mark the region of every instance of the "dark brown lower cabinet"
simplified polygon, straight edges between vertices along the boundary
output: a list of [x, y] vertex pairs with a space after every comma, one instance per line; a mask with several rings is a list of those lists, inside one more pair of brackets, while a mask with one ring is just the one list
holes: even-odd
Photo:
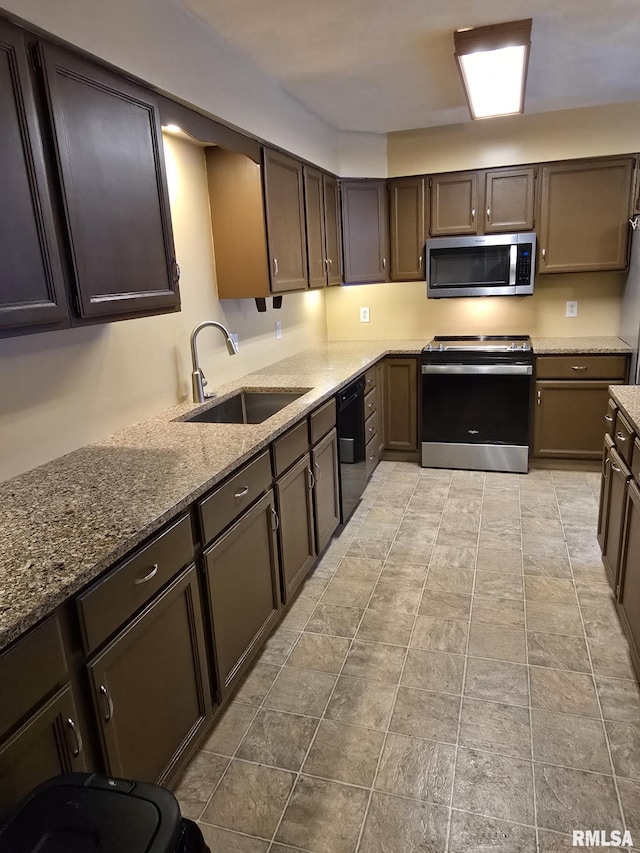
[[613, 440], [609, 434], [605, 434], [602, 462], [599, 507], [597, 526], [597, 538], [601, 551], [605, 550], [606, 525], [608, 514], [610, 494], [610, 451], [614, 446]]
[[268, 634], [277, 616], [280, 604], [279, 567], [275, 531], [276, 521], [273, 490], [269, 492], [242, 515], [238, 521], [204, 553], [205, 569], [220, 691], [223, 698], [247, 667]]
[[603, 537], [602, 558], [610, 585], [615, 592], [618, 582], [625, 509], [629, 481], [632, 475], [616, 449], [612, 447], [608, 452], [609, 464], [608, 487], [604, 488], [609, 493], [605, 500], [606, 506], [606, 514], [603, 519]]
[[191, 566], [182, 573], [88, 665], [107, 771], [111, 775], [155, 783], [170, 779], [173, 768], [183, 751], [205, 723], [211, 712], [211, 694], [207, 672], [200, 600], [195, 566]]
[[416, 358], [388, 358], [384, 360], [383, 391], [378, 398], [383, 400], [383, 426], [385, 450], [417, 451], [418, 446], [418, 363]]
[[618, 610], [624, 630], [629, 641], [632, 660], [638, 677], [640, 680], [640, 491], [636, 482], [632, 480], [628, 487], [623, 542], [620, 563], [619, 581], [617, 593], [618, 603]]
[[316, 551], [319, 555], [328, 543], [340, 520], [340, 514], [338, 472], [337, 434], [334, 428], [328, 435], [314, 446], [311, 453], [312, 467], [314, 478], [314, 519]]
[[62, 773], [87, 770], [81, 727], [71, 687], [67, 685], [56, 694], [17, 731], [0, 749], [0, 822], [35, 786], [51, 777]]
[[278, 532], [283, 582], [282, 591], [283, 600], [286, 602], [305, 578], [315, 560], [315, 544], [312, 495], [313, 483], [310, 455], [307, 453], [285, 474], [277, 480], [275, 485], [279, 523]]
[[535, 394], [533, 418], [533, 456], [550, 458], [599, 459], [602, 451], [603, 416], [607, 411], [609, 397], [608, 390], [611, 381], [563, 381], [543, 380], [535, 382]]

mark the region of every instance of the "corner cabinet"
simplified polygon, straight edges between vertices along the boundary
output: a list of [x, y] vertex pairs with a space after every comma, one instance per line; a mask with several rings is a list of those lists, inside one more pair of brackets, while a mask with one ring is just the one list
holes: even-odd
[[362, 179], [341, 181], [344, 265], [344, 284], [377, 283], [387, 281], [389, 276], [388, 216], [388, 194], [385, 180]]
[[627, 220], [630, 215], [634, 158], [629, 157], [556, 163], [542, 166], [542, 182], [538, 239], [538, 274], [587, 271], [622, 270], [627, 266], [629, 228]]

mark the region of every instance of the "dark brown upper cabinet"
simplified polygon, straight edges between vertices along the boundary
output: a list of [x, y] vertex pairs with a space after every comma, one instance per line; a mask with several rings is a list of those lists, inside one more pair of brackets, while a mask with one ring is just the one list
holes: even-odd
[[424, 252], [426, 235], [425, 216], [425, 177], [412, 177], [394, 178], [389, 181], [390, 201], [390, 233], [391, 279], [401, 281], [420, 280], [424, 278]]
[[55, 46], [43, 42], [39, 45], [62, 198], [62, 210], [69, 238], [69, 259], [75, 289], [76, 307], [81, 317], [93, 319], [179, 309], [178, 269], [174, 253], [159, 114], [153, 94], [143, 88]]
[[521, 168], [488, 170], [485, 175], [484, 233], [525, 231], [534, 229], [534, 199], [536, 172], [535, 166]]
[[344, 258], [344, 284], [384, 282], [388, 280], [389, 270], [388, 231], [388, 195], [385, 180], [363, 179], [342, 181], [341, 188]]
[[328, 277], [327, 282], [329, 286], [341, 285], [343, 279], [342, 260], [342, 241], [340, 199], [338, 181], [333, 177], [324, 173], [323, 181], [327, 263], [328, 261]]
[[435, 175], [429, 180], [431, 202], [430, 203], [430, 235], [437, 236], [478, 233], [478, 172], [458, 172], [454, 173]]
[[26, 45], [23, 32], [0, 22], [0, 185], [2, 189], [2, 204], [0, 208], [0, 329], [29, 327], [50, 328], [68, 324], [68, 309], [46, 178], [44, 151], [37, 118], [35, 100], [29, 73]]
[[628, 246], [628, 218], [631, 208], [631, 190], [634, 160], [630, 157], [556, 163], [542, 166], [542, 180], [537, 273], [558, 273], [588, 271], [621, 270], [627, 266]]
[[271, 291], [276, 294], [296, 290], [303, 290], [307, 288], [307, 261], [303, 175], [303, 168], [301, 163], [279, 152], [264, 148], [264, 183], [268, 246], [271, 276]]
[[308, 283], [310, 288], [324, 287], [327, 283], [328, 264], [327, 260], [323, 174], [318, 170], [305, 166], [303, 167], [308, 270]]

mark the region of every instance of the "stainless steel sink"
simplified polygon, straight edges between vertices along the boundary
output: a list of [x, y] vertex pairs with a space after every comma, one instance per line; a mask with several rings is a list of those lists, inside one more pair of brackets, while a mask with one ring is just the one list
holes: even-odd
[[300, 391], [289, 392], [279, 391], [242, 391], [224, 400], [212, 404], [209, 408], [194, 415], [186, 417], [182, 420], [189, 422], [212, 423], [247, 424], [256, 424], [264, 421], [312, 389], [305, 389]]

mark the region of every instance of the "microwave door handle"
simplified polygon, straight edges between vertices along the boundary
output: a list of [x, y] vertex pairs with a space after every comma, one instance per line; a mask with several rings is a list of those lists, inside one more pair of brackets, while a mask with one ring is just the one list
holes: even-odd
[[509, 287], [515, 287], [516, 281], [517, 252], [517, 245], [513, 244], [510, 247], [510, 256], [509, 279]]

